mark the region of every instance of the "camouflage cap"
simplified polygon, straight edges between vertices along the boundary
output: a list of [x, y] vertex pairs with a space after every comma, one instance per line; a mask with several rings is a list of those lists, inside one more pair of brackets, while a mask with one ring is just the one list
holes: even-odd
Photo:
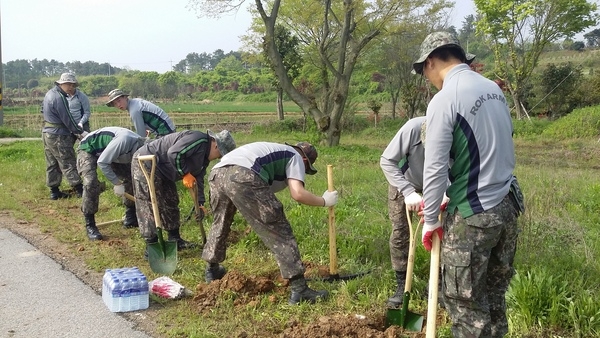
[[210, 130], [207, 130], [207, 134], [216, 141], [218, 149], [222, 157], [228, 153], [236, 148], [235, 142], [232, 136], [229, 131], [223, 129], [220, 133], [215, 133]]
[[59, 79], [60, 80], [55, 81], [55, 85], [56, 84], [72, 83], [77, 85], [78, 83], [75, 74], [71, 73], [62, 73]]
[[112, 102], [122, 96], [129, 96], [129, 95], [124, 93], [121, 89], [115, 89], [109, 92], [108, 97], [109, 101], [105, 104], [110, 107], [113, 106]]
[[[309, 167], [305, 169], [306, 174], [313, 175], [317, 173], [317, 169], [313, 165], [317, 158], [318, 154], [316, 148], [311, 144], [307, 142], [299, 142], [295, 145], [290, 145], [299, 150], [303, 158], [307, 158], [308, 160]], [[289, 145], [286, 141], [286, 145]]]
[[443, 47], [452, 47], [457, 49], [465, 56], [466, 64], [471, 64], [475, 57], [475, 54], [465, 53], [464, 48], [462, 48], [458, 39], [454, 34], [444, 31], [440, 31], [429, 34], [420, 46], [420, 56], [413, 64], [413, 74], [422, 74], [423, 70], [423, 65], [425, 61], [434, 50]]

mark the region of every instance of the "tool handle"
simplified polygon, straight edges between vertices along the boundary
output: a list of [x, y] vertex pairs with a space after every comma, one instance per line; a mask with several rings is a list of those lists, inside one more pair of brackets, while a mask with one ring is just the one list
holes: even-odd
[[407, 271], [405, 285], [405, 293], [411, 291], [412, 287], [413, 274], [414, 266], [414, 262], [416, 246], [415, 244], [417, 235], [418, 235], [418, 230], [420, 226], [420, 222], [419, 221], [414, 229], [413, 227], [411, 213], [407, 205], [406, 207], [406, 215], [409, 227], [409, 234], [410, 238], [409, 245], [409, 250], [407, 266]]
[[[162, 229], [162, 226], [158, 207], [155, 189], [154, 178], [156, 166], [156, 155], [143, 155], [138, 157], [138, 161], [145, 177], [148, 183], [152, 207], [155, 220], [155, 224], [157, 228]], [[145, 164], [146, 161], [151, 161], [151, 169], [149, 174]]]
[[[338, 275], [337, 266], [337, 257], [336, 236], [335, 215], [334, 210], [334, 206], [330, 206], [328, 209], [329, 215], [328, 219], [329, 227], [329, 245], [330, 267], [330, 275]], [[328, 191], [334, 191], [333, 178], [333, 165], [327, 165], [327, 171]]]
[[135, 198], [134, 196], [130, 194], [125, 192], [124, 195], [124, 197], [133, 202], [135, 202]]
[[[193, 186], [189, 189], [191, 196], [192, 194], [192, 199], [194, 203], [194, 207], [197, 214], [204, 211], [201, 211], [199, 203], [198, 194], [198, 186], [196, 182], [194, 182]], [[207, 239], [206, 238], [206, 233], [202, 221], [199, 222], [200, 231], [203, 243], [204, 244], [206, 244]]]
[[430, 268], [429, 291], [427, 319], [426, 334], [426, 338], [436, 338], [436, 327], [438, 299], [439, 268], [440, 264], [440, 239], [437, 232], [434, 232], [432, 238], [432, 244]]
[[108, 221], [100, 223], [97, 223], [96, 226], [98, 227], [102, 226], [115, 224], [117, 223], [121, 223], [122, 221], [122, 219], [117, 219], [119, 220]]

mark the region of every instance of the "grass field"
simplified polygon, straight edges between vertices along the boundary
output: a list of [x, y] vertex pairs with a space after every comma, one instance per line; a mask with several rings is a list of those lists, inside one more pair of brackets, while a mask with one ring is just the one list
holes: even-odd
[[[521, 231], [516, 261], [517, 275], [513, 280], [507, 298], [511, 337], [600, 337], [600, 296], [597, 286], [600, 282], [600, 245], [598, 241], [600, 217], [600, 167], [597, 162], [600, 152], [596, 137], [557, 139], [545, 137], [541, 129], [551, 129], [551, 123], [526, 129], [519, 121], [517, 131], [530, 131], [527, 136], [516, 134], [517, 174], [525, 196], [527, 209], [519, 221]], [[387, 184], [379, 167], [379, 156], [403, 121], [384, 120], [379, 125], [343, 135], [340, 146], [332, 148], [319, 146], [318, 174], [307, 178], [306, 187], [318, 195], [327, 189], [326, 164], [334, 165], [334, 185], [340, 193], [340, 202], [335, 208], [337, 231], [338, 267], [341, 274], [371, 271], [363, 277], [338, 283], [311, 282], [311, 287], [328, 289], [332, 296], [330, 300], [314, 306], [306, 305], [291, 307], [287, 305], [287, 292], [260, 294], [250, 302], [241, 302], [244, 294], [223, 289], [213, 307], [205, 308], [199, 299], [167, 301], [152, 297], [152, 307], [158, 310], [158, 335], [168, 337], [276, 337], [294, 325], [310, 325], [331, 316], [362, 314], [370, 318], [381, 318], [385, 312], [384, 304], [395, 288], [388, 247], [390, 228], [387, 212]], [[11, 145], [0, 145], [0, 207], [63, 242], [76, 254], [84, 257], [90, 271], [102, 272], [107, 268], [139, 266], [150, 280], [157, 277], [142, 258], [144, 244], [137, 232], [123, 229], [117, 224], [100, 229], [110, 240], [90, 243], [85, 234], [78, 200], [49, 201], [44, 179], [45, 168], [42, 145], [37, 142], [19, 142]], [[291, 199], [287, 191], [279, 193], [299, 244], [303, 260], [314, 266], [327, 266], [329, 262], [327, 209], [300, 205]], [[249, 276], [277, 277], [278, 267], [268, 251], [239, 215], [235, 219], [232, 237], [224, 264], [228, 269]], [[295, 142], [308, 138], [317, 143], [319, 136], [285, 128], [285, 122], [244, 132], [233, 132], [238, 145], [254, 141]], [[192, 290], [204, 284], [204, 264], [200, 259], [200, 249], [181, 253], [178, 269], [172, 278]], [[428, 253], [418, 244], [415, 262], [414, 296], [410, 303], [412, 311], [425, 314], [427, 305], [422, 293], [428, 278]], [[110, 190], [101, 196], [100, 212], [96, 215], [99, 222], [120, 218], [124, 209]], [[185, 222], [182, 227], [183, 238], [199, 241], [199, 232], [195, 222]], [[450, 337], [450, 324], [442, 310], [438, 318], [438, 337]], [[187, 191], [180, 186], [182, 218], [188, 213], [192, 204]], [[415, 336], [400, 332], [395, 337]]]

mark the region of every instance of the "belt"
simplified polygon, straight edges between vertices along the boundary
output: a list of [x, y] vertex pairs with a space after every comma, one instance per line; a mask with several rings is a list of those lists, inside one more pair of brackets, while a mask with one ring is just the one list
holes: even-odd
[[44, 126], [47, 127], [62, 128], [67, 129], [67, 128], [64, 124], [60, 123], [53, 123], [46, 121], [44, 121]]

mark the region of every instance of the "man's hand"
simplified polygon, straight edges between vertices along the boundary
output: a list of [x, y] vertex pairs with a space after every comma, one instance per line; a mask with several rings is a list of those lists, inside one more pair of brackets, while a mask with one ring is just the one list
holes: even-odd
[[445, 211], [447, 208], [447, 207], [449, 200], [450, 200], [448, 196], [444, 193], [443, 199], [441, 205], [440, 204], [440, 209], [441, 211]]
[[325, 191], [322, 197], [324, 201], [324, 207], [328, 207], [336, 205], [338, 201], [338, 192], [336, 191]]
[[409, 196], [405, 197], [404, 201], [409, 211], [419, 211], [423, 200], [420, 194], [414, 192], [409, 195]]
[[183, 176], [183, 184], [186, 188], [190, 189], [193, 188], [194, 184], [196, 184], [196, 178], [190, 173], [188, 173]]
[[195, 213], [194, 213], [196, 221], [199, 222], [201, 222], [208, 213], [207, 209], [202, 205], [200, 205], [198, 209], [199, 210], [194, 209]]
[[114, 185], [113, 190], [116, 195], [121, 197], [123, 196], [125, 192], [125, 188], [124, 185], [120, 184], [116, 185]]
[[425, 223], [422, 230], [422, 242], [424, 246], [427, 251], [431, 251], [432, 247], [432, 242], [434, 233], [435, 233], [439, 236], [440, 240], [440, 242], [443, 237], [443, 231], [442, 226], [440, 221], [439, 221], [434, 224], [433, 225]]
[[83, 123], [79, 122], [81, 123], [78, 123], [78, 125], [82, 130], [83, 128]]

